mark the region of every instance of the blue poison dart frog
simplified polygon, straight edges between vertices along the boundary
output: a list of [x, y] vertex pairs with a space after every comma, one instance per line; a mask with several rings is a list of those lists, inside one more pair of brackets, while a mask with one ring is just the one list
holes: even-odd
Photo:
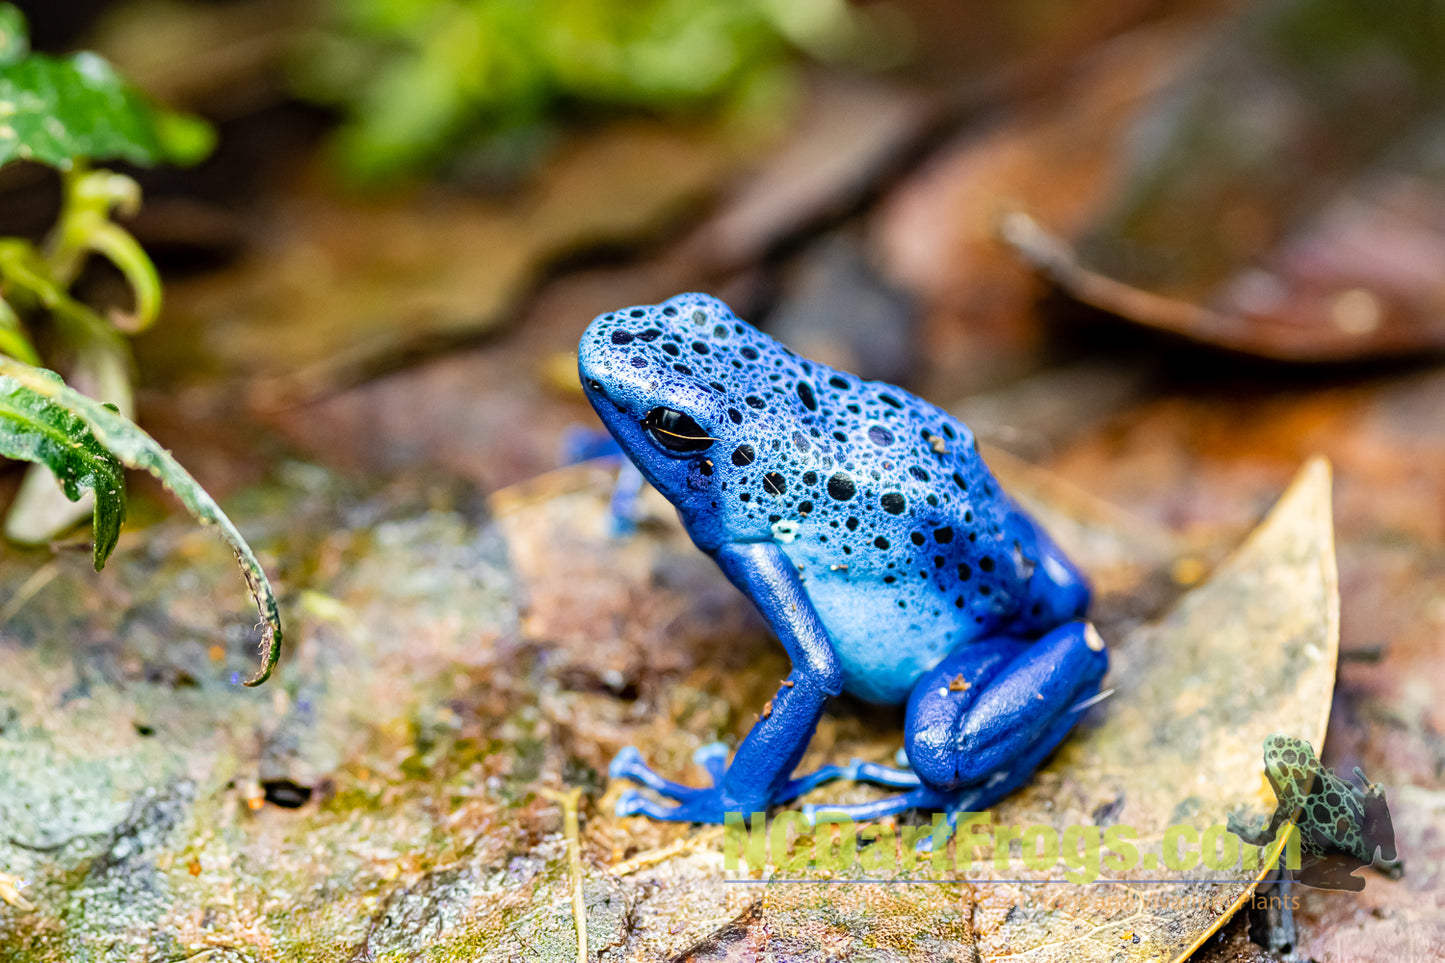
[[[906, 791], [877, 802], [825, 809], [861, 820], [925, 807], [953, 813], [987, 807], [1022, 785], [1097, 697], [1108, 659], [1103, 640], [1083, 618], [1091, 596], [1085, 580], [1037, 524], [1003, 493], [978, 454], [971, 431], [944, 411], [898, 388], [808, 361], [739, 319], [715, 297], [685, 293], [658, 305], [619, 310], [593, 319], [579, 345], [579, 373], [586, 395], [627, 456], [674, 506], [692, 539], [755, 604], [787, 651], [793, 666], [728, 764], [722, 745], [703, 747], [696, 759], [714, 779], [712, 787], [692, 788], [659, 778], [631, 746], [620, 752], [609, 769], [675, 802], [668, 806], [631, 790], [618, 801], [618, 813], [718, 824], [728, 812], [763, 812], [832, 779], [853, 778]], [[906, 771], [862, 762], [792, 778], [828, 699], [844, 691], [871, 703], [906, 704]]]

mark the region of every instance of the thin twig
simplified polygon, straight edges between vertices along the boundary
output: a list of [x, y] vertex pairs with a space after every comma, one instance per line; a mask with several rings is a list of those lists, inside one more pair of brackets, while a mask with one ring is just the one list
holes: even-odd
[[564, 792], [544, 787], [540, 791], [543, 796], [559, 804], [563, 808], [564, 832], [568, 847], [570, 873], [572, 880], [572, 903], [578, 942], [578, 963], [588, 963], [586, 919], [583, 885], [583, 873], [580, 851], [580, 838], [578, 806], [582, 793], [581, 788], [575, 787]]

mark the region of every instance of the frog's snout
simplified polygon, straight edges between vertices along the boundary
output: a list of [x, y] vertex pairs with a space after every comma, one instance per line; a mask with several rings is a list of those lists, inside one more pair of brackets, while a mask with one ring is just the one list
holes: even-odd
[[605, 362], [598, 358], [596, 352], [584, 342], [583, 347], [579, 350], [578, 361], [578, 371], [579, 379], [588, 393], [605, 398], [607, 394], [603, 378], [605, 377]]
[[578, 363], [578, 375], [585, 394], [595, 407], [607, 403], [621, 411], [626, 407], [620, 403], [618, 386], [609, 360], [604, 353], [585, 344], [579, 352]]

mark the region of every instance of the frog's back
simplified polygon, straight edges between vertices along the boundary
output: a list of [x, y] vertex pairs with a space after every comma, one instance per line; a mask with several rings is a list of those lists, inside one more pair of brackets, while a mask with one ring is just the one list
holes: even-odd
[[[1376, 845], [1384, 841], [1366, 832], [1368, 820], [1366, 809], [1372, 806], [1383, 810], [1386, 821], [1389, 813], [1384, 806], [1383, 791], [1374, 785], [1363, 792], [1321, 764], [1309, 742], [1280, 733], [1273, 733], [1265, 741], [1265, 766], [1277, 796], [1277, 805], [1292, 815], [1297, 809], [1304, 850], [1310, 854], [1348, 853], [1365, 865], [1373, 861]], [[1389, 826], [1387, 852], [1394, 853], [1393, 829]]]
[[800, 380], [815, 395], [816, 417], [803, 419], [810, 450], [819, 444], [812, 431], [818, 428], [834, 460], [831, 467], [800, 455], [801, 437], [780, 451], [785, 496], [797, 480], [797, 497], [772, 504], [769, 518], [781, 514], [783, 547], [806, 577], [809, 595], [831, 633], [844, 668], [845, 686], [856, 695], [877, 702], [904, 701], [917, 678], [961, 644], [1015, 629], [1026, 636], [1051, 625], [1055, 614], [1044, 612], [1030, 582], [1043, 553], [1038, 531], [1002, 491], [978, 454], [972, 431], [946, 412], [894, 386], [862, 380], [818, 364]]

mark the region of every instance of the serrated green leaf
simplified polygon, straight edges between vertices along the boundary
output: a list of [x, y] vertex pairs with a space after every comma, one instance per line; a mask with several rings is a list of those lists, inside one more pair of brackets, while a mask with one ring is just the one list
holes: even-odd
[[17, 159], [32, 160], [68, 170], [76, 159], [99, 160], [119, 159], [146, 166], [161, 162], [194, 163], [210, 149], [208, 126], [198, 119], [159, 109], [116, 73], [104, 57], [86, 51], [62, 58], [28, 52], [24, 18], [14, 6], [0, 3], [0, 166]]
[[[217, 527], [234, 552], [251, 595], [263, 620], [262, 667], [244, 685], [255, 686], [267, 680], [279, 657], [282, 635], [277, 602], [269, 581], [249, 545], [217, 504], [170, 454], [140, 428], [108, 406], [68, 387], [54, 373], [0, 356], [0, 399], [15, 399], [8, 408], [0, 406], [0, 453], [29, 460], [50, 462], [30, 454], [49, 455], [53, 447], [80, 440], [86, 443], [85, 453], [92, 456], [96, 449], [111, 459], [117, 484], [111, 491], [120, 496], [119, 506], [123, 512], [123, 489], [119, 487], [120, 465], [146, 471], [158, 479], [202, 525]], [[96, 548], [97, 568], [114, 546], [121, 518], [101, 517], [102, 489], [96, 490]], [[10, 422], [24, 420], [45, 426], [25, 433], [10, 428]], [[59, 462], [73, 470], [77, 453]], [[52, 448], [30, 439], [39, 434]], [[101, 553], [102, 531], [110, 544]], [[6, 413], [13, 408], [20, 414], [11, 417]], [[6, 442], [12, 434], [20, 440]], [[68, 479], [56, 472], [64, 485]]]
[[[0, 456], [42, 464], [50, 469], [70, 501], [78, 501], [87, 490], [94, 493], [93, 530], [95, 568], [98, 572], [116, 545], [125, 513], [124, 477], [120, 461], [96, 440], [83, 418], [42, 394], [8, 377], [0, 376]], [[63, 387], [59, 377], [35, 368], [39, 377], [47, 377]]]

